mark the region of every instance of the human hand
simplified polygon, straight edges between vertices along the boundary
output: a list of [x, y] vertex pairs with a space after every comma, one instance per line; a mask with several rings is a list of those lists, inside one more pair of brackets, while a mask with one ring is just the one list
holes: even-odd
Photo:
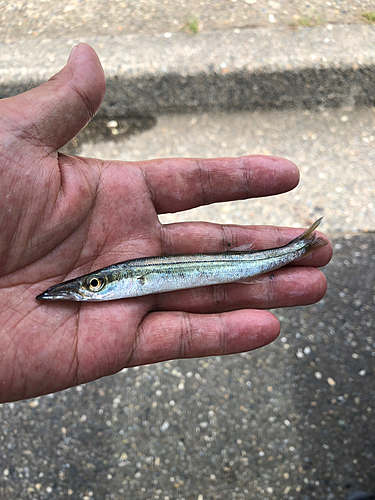
[[45, 84], [24, 94], [0, 102], [0, 372], [0, 402], [18, 400], [60, 390], [114, 373], [123, 368], [175, 358], [229, 354], [258, 348], [274, 340], [279, 332], [278, 319], [263, 309], [313, 303], [324, 295], [326, 288], [325, 276], [314, 267], [326, 265], [333, 250], [329, 244], [293, 266], [276, 271], [272, 280], [264, 275], [254, 285], [230, 284], [102, 303], [52, 302], [41, 303], [34, 298], [49, 286], [122, 260], [153, 255], [220, 251], [250, 242], [257, 248], [266, 248], [286, 243], [302, 231], [294, 229], [224, 226], [207, 223], [179, 223], [161, 226], [157, 213], [178, 211], [209, 203], [277, 194], [295, 188], [299, 177], [297, 168], [285, 159], [258, 156], [207, 160], [187, 159], [159, 160], [138, 163], [105, 161], [63, 155], [57, 151], [78, 133], [94, 115], [104, 95], [105, 87], [103, 72], [95, 52], [88, 45], [80, 44], [63, 70]]

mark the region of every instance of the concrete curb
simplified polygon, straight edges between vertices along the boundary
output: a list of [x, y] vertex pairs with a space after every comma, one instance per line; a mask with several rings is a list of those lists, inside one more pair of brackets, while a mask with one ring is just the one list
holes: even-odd
[[366, 25], [329, 25], [292, 31], [284, 28], [235, 30], [230, 32], [213, 32], [191, 36], [186, 34], [138, 35], [121, 37], [54, 40], [22, 40], [18, 42], [4, 42], [0, 44], [0, 97], [7, 97], [24, 91], [43, 82], [60, 69], [65, 63], [71, 47], [80, 41], [88, 42], [97, 50], [106, 73], [107, 93], [99, 114], [103, 116], [139, 116], [202, 111], [226, 111], [302, 107], [310, 109], [319, 106], [372, 106], [375, 99], [375, 27]]

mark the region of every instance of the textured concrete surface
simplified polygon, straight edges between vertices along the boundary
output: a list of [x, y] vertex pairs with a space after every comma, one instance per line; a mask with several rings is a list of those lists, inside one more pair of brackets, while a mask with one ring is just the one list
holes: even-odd
[[[307, 3], [247, 0], [231, 1], [227, 0], [176, 2], [116, 0], [104, 3], [71, 1], [63, 7], [55, 1], [47, 2], [41, 0], [33, 2], [0, 2], [0, 98], [22, 92], [46, 80], [64, 65], [71, 48], [80, 41], [87, 41], [97, 50], [105, 69], [108, 86], [106, 97], [100, 112], [102, 116], [155, 116], [167, 113], [224, 110], [239, 110], [330, 107], [345, 105], [372, 105], [375, 99], [374, 81], [375, 75], [375, 26], [365, 21], [364, 13], [375, 13], [375, 2], [366, 0], [331, 2], [314, 0]], [[199, 33], [194, 35], [190, 32], [195, 24]]]
[[170, 36], [137, 35], [109, 38], [88, 38], [5, 41], [0, 43], [0, 98], [19, 93], [46, 80], [63, 66], [73, 45], [80, 41], [87, 41], [97, 50], [106, 73], [107, 83], [106, 97], [99, 113], [106, 116], [160, 115], [167, 113], [222, 110], [238, 110], [331, 107], [346, 105], [372, 105], [375, 99], [375, 89], [373, 83], [375, 76], [375, 27], [366, 25], [340, 26], [327, 25], [293, 31], [285, 28], [265, 28], [204, 33], [194, 37], [179, 32]]
[[88, 36], [112, 36], [137, 33], [155, 34], [186, 31], [192, 33], [196, 31], [203, 32], [265, 26], [308, 27], [330, 23], [339, 24], [354, 24], [367, 22], [364, 14], [375, 11], [375, 2], [371, 0], [333, 0], [329, 1], [313, 0], [302, 2], [297, 0], [279, 1], [249, 0], [190, 0], [186, 1], [164, 0], [114, 0], [102, 2], [70, 0], [63, 5], [55, 0], [43, 0], [26, 2], [18, 0], [9, 1], [0, 0], [0, 37], [6, 39], [66, 38]]
[[[333, 240], [335, 252], [332, 262], [325, 270], [330, 288], [324, 300], [311, 307], [276, 311], [283, 325], [280, 339], [262, 350], [235, 356], [171, 362], [134, 369], [65, 392], [0, 407], [0, 497], [6, 499], [73, 499], [209, 500], [244, 499], [330, 500], [345, 499], [352, 491], [375, 491], [374, 428], [375, 365], [374, 318], [375, 247], [374, 164], [374, 27], [364, 23], [362, 12], [375, 11], [375, 2], [361, 1], [262, 2], [258, 0], [165, 2], [118, 0], [107, 3], [70, 1], [62, 7], [54, 1], [0, 2], [0, 96], [9, 96], [46, 80], [65, 63], [70, 48], [81, 39], [92, 43], [102, 59], [108, 82], [108, 93], [98, 119], [66, 148], [67, 152], [113, 159], [136, 160], [162, 156], [227, 156], [251, 153], [274, 154], [289, 157], [301, 167], [301, 184], [292, 193], [266, 199], [215, 205], [180, 214], [163, 216], [163, 221], [198, 219], [238, 223], [258, 223], [305, 226], [320, 215], [325, 215], [323, 228]], [[196, 16], [200, 33], [194, 37], [185, 30]], [[190, 113], [182, 116], [164, 115], [178, 112]]]

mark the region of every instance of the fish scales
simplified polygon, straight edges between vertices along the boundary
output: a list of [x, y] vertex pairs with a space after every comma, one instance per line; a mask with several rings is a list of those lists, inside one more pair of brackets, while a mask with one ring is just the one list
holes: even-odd
[[36, 298], [39, 300], [104, 301], [143, 296], [151, 294], [199, 287], [223, 283], [246, 282], [260, 275], [277, 269], [289, 263], [306, 256], [327, 243], [323, 238], [317, 237], [314, 232], [322, 219], [318, 219], [314, 224], [299, 236], [283, 246], [264, 250], [248, 251], [236, 251], [236, 249], [220, 253], [149, 257], [134, 259], [118, 263], [68, 281], [52, 286]]
[[192, 288], [221, 283], [245, 280], [250, 277], [254, 277], [275, 269], [275, 256], [278, 256], [277, 268], [297, 258], [298, 250], [293, 252], [280, 250], [278, 255], [272, 250], [257, 253], [241, 252], [232, 252], [212, 254], [195, 254], [149, 258], [145, 262], [140, 259], [129, 261], [124, 265], [131, 267], [134, 276], [138, 276], [139, 280], [137, 294], [153, 293], [186, 288]]

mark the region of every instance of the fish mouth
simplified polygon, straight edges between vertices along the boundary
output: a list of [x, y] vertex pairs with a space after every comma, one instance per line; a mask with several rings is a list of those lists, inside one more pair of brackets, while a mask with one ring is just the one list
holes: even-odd
[[77, 287], [77, 283], [71, 282], [73, 283], [66, 282], [66, 283], [55, 285], [49, 288], [44, 292], [40, 294], [35, 298], [38, 300], [60, 300], [81, 301], [83, 296], [78, 292]]

